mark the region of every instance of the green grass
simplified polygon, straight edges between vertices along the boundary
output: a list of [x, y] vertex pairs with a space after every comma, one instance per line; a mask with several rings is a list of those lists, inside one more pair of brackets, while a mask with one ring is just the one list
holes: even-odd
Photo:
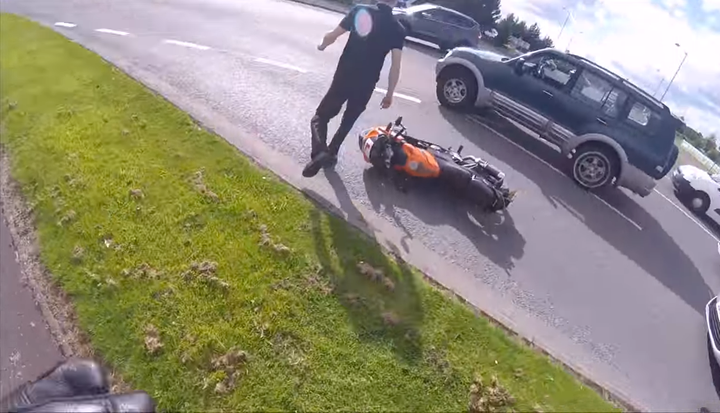
[[[1, 139], [10, 156], [12, 170], [35, 214], [43, 262], [74, 302], [81, 327], [98, 355], [115, 367], [132, 386], [151, 392], [162, 408], [176, 410], [329, 410], [458, 411], [467, 409], [474, 377], [481, 374], [487, 384], [493, 375], [516, 398], [515, 410], [610, 411], [610, 405], [551, 361], [522, 345], [457, 301], [427, 284], [415, 271], [388, 258], [374, 241], [317, 208], [300, 194], [252, 164], [222, 139], [199, 128], [191, 118], [85, 49], [50, 30], [13, 15], [2, 15], [0, 19]], [[236, 360], [215, 358], [233, 352]]]

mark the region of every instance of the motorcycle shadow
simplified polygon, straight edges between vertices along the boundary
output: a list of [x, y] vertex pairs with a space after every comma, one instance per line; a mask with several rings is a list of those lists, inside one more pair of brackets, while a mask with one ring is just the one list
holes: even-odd
[[[419, 179], [410, 181], [408, 191], [404, 193], [399, 191], [393, 184], [390, 179], [375, 168], [368, 168], [363, 171], [363, 181], [369, 202], [376, 213], [390, 217], [398, 227], [404, 230], [409, 238], [422, 237], [426, 230], [413, 224], [413, 218], [406, 215], [410, 214], [427, 226], [448, 226], [453, 228], [469, 241], [479, 253], [509, 273], [513, 266], [524, 255], [525, 239], [515, 227], [511, 214], [507, 209], [501, 213], [486, 213], [477, 206], [470, 203], [437, 182]], [[432, 237], [420, 240], [428, 247], [452, 259], [453, 254], [463, 255], [463, 248], [452, 235], [440, 229], [433, 232]], [[479, 263], [477, 269], [488, 268]], [[402, 244], [403, 248], [408, 251], [407, 244]]]

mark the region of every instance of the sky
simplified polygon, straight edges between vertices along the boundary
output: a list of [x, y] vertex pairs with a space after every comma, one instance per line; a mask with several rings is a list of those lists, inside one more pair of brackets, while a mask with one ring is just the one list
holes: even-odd
[[[543, 34], [552, 37], [556, 47], [589, 58], [625, 77], [660, 98], [687, 52], [686, 60], [663, 100], [676, 115], [684, 117], [687, 124], [706, 135], [713, 133], [720, 139], [720, 0], [501, 0], [502, 14], [513, 13], [530, 24], [537, 22]], [[569, 12], [571, 16], [561, 34], [562, 25]]]

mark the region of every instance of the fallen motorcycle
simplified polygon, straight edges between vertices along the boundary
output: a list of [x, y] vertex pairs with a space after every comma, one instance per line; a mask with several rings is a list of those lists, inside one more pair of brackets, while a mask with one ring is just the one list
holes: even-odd
[[515, 198], [516, 192], [509, 190], [504, 181], [505, 177], [504, 173], [481, 158], [461, 155], [463, 147], [459, 147], [457, 151], [453, 151], [451, 147], [446, 149], [436, 144], [410, 137], [402, 123], [402, 116], [385, 127], [375, 127], [362, 131], [359, 136], [359, 144], [365, 160], [373, 166], [389, 173], [397, 188], [403, 192], [407, 191], [409, 182], [414, 179], [426, 179], [437, 180], [449, 186], [486, 211], [497, 212], [506, 209]]

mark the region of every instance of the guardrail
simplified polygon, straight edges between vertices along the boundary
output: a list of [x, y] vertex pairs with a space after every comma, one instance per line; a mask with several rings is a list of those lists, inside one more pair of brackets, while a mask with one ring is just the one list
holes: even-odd
[[716, 173], [720, 173], [720, 166], [719, 166], [702, 152], [685, 140], [683, 139], [681, 142], [681, 148], [691, 155], [703, 165], [708, 168], [708, 172], [712, 174]]

